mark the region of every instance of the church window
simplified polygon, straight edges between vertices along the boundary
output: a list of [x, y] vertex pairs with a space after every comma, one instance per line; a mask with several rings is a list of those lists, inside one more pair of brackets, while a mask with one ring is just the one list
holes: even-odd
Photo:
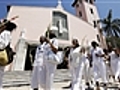
[[80, 7], [79, 6], [79, 4], [76, 4], [76, 8]]
[[[68, 39], [68, 28], [67, 15], [63, 13], [58, 11], [54, 11], [53, 14], [53, 18], [52, 25], [58, 28], [58, 33], [57, 34], [58, 38], [63, 39], [69, 40]], [[60, 33], [59, 34], [59, 32], [60, 32]]]
[[79, 11], [79, 17], [82, 17], [82, 13], [83, 12]]
[[97, 27], [97, 23], [98, 22], [94, 21], [93, 22], [94, 27]]
[[89, 4], [93, 4], [93, 0], [88, 1], [91, 3]]
[[91, 14], [94, 14], [93, 9], [91, 7], [90, 10]]

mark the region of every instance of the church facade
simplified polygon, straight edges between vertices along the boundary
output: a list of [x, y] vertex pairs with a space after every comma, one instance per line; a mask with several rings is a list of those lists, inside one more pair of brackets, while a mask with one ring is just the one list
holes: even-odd
[[96, 25], [96, 21], [99, 19], [99, 15], [98, 14], [97, 9], [94, 3], [94, 0], [75, 0], [72, 5], [75, 9], [76, 11], [76, 15], [73, 15], [66, 11], [64, 9], [61, 4], [61, 1], [59, 0], [58, 3], [59, 4], [55, 7], [51, 7], [25, 6], [10, 6], [7, 19], [8, 18], [10, 18], [16, 15], [17, 15], [20, 17], [14, 21], [18, 26], [16, 31], [13, 32], [12, 37], [12, 42], [11, 44], [15, 51], [16, 51], [16, 55], [12, 64], [12, 66], [10, 70], [25, 70], [25, 68], [27, 68], [28, 63], [31, 62], [30, 59], [29, 53], [31, 53], [31, 50], [35, 48], [39, 43], [39, 38], [40, 36], [45, 34], [46, 31], [48, 26], [50, 25], [52, 27], [50, 27], [55, 33], [58, 38], [60, 47], [65, 47], [70, 45], [71, 43], [72, 37], [74, 37], [74, 36], [78, 38], [80, 43], [81, 43], [83, 38], [85, 37], [84, 45], [88, 45], [92, 40], [96, 40], [97, 42], [97, 30], [94, 26]]

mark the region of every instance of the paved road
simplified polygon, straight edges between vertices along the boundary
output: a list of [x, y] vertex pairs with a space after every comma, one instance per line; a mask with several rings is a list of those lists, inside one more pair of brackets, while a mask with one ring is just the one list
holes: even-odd
[[[3, 84], [4, 90], [31, 90], [30, 87], [30, 83], [31, 71], [15, 71], [13, 72], [6, 72], [3, 80]], [[62, 87], [69, 85], [70, 81], [70, 74], [68, 70], [61, 69], [63, 70], [57, 70], [55, 76], [54, 82], [54, 86], [55, 90], [63, 90]], [[118, 84], [113, 84], [115, 85], [111, 84], [113, 85], [109, 85], [109, 89], [107, 90], [119, 90], [118, 88]], [[67, 89], [65, 90], [69, 90], [71, 89]]]

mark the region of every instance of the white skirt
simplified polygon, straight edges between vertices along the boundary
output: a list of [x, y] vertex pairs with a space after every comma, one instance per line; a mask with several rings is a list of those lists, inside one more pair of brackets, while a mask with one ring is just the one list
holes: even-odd
[[31, 82], [31, 86], [34, 90], [34, 88], [38, 88], [40, 84], [41, 89], [42, 88], [44, 88], [46, 83], [46, 74], [45, 67], [43, 66], [34, 66], [32, 74]]

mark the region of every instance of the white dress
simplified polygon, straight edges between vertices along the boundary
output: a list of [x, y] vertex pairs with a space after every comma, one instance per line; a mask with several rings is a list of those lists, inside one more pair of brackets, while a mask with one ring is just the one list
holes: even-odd
[[71, 90], [79, 90], [79, 86], [81, 81], [81, 77], [82, 73], [79, 71], [81, 71], [82, 61], [80, 59], [80, 47], [78, 47], [74, 49], [72, 48], [71, 47], [69, 58], [69, 64], [70, 70], [72, 77], [72, 86]]
[[117, 65], [119, 57], [116, 55], [114, 51], [113, 50], [110, 54], [110, 62], [112, 71], [112, 75], [116, 75], [115, 74], [117, 71]]
[[38, 88], [39, 86], [39, 85], [43, 88], [45, 88], [45, 82], [46, 84], [45, 79], [45, 67], [44, 63], [45, 65], [44, 60], [44, 56], [45, 48], [44, 50], [45, 44], [44, 42], [43, 44], [41, 44], [37, 47], [36, 51], [35, 58], [33, 66], [32, 76], [31, 81], [31, 86], [34, 90], [34, 88]]
[[93, 66], [94, 78], [95, 82], [98, 81], [99, 78], [102, 78], [103, 82], [107, 83], [105, 82], [107, 82], [106, 75], [106, 67], [102, 57], [97, 57], [96, 54], [97, 54], [101, 55], [105, 53], [103, 52], [102, 48], [98, 47], [95, 48], [97, 49], [93, 49], [92, 52]]
[[120, 79], [120, 57], [118, 57], [117, 68], [115, 75], [115, 80], [117, 81], [119, 76]]

